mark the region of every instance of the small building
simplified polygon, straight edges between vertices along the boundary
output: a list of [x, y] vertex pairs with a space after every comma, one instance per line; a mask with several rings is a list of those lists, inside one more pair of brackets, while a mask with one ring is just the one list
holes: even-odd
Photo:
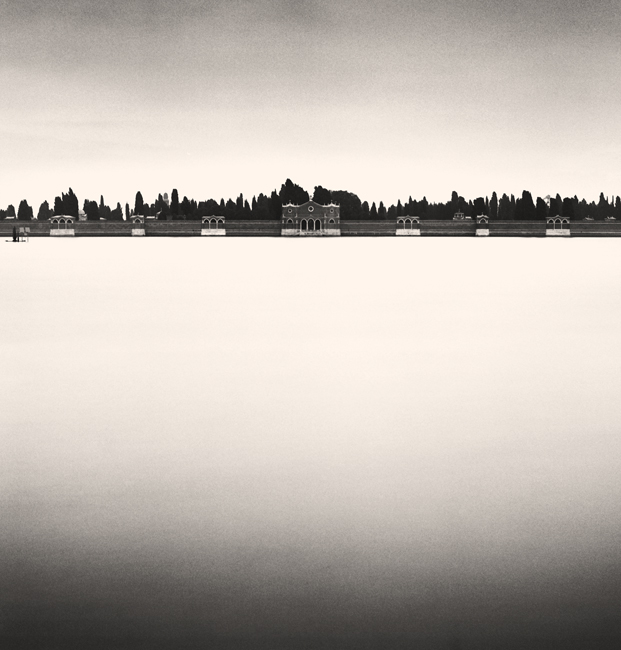
[[559, 215], [546, 218], [546, 236], [570, 236], [570, 219], [567, 217], [562, 217]]
[[142, 215], [134, 215], [130, 217], [130, 219], [132, 225], [131, 236], [145, 236], [146, 233], [144, 223], [145, 217]]
[[79, 209], [78, 214], [78, 220], [81, 221], [87, 221], [87, 217], [86, 213], [83, 209]]
[[485, 215], [480, 215], [476, 217], [476, 236], [489, 236], [489, 217]]
[[420, 228], [420, 218], [418, 217], [403, 216], [397, 218], [396, 225], [396, 236], [420, 236], [421, 233]]
[[464, 220], [465, 216], [463, 212], [459, 211], [458, 210], [455, 214], [454, 212], [453, 220]]
[[50, 236], [74, 236], [75, 234], [74, 225], [75, 217], [66, 215], [59, 215], [50, 217]]
[[323, 205], [311, 200], [299, 205], [288, 203], [282, 206], [281, 235], [286, 236], [341, 236], [340, 221], [340, 205], [333, 203]]
[[201, 236], [226, 236], [225, 217], [212, 215], [212, 216], [203, 217], [202, 220]]

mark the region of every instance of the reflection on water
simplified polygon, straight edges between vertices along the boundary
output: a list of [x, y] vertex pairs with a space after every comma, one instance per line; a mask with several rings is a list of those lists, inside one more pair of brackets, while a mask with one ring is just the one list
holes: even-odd
[[478, 647], [617, 647], [620, 637], [618, 547], [621, 443], [618, 438], [621, 264], [615, 241], [345, 239], [324, 241], [158, 239], [35, 241], [2, 251], [0, 298], [3, 316], [0, 388], [5, 404], [0, 415], [3, 572], [3, 647], [417, 648]]

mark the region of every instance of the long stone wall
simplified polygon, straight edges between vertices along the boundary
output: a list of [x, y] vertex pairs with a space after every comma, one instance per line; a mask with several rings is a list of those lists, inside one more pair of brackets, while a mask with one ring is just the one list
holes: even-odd
[[28, 227], [30, 228], [30, 236], [49, 236], [50, 228], [50, 224], [46, 221], [40, 222], [35, 220], [31, 221], [19, 221], [11, 219], [9, 220], [0, 220], [0, 238], [12, 238], [13, 228]]
[[476, 220], [461, 220], [457, 221], [449, 220], [421, 220], [420, 224], [421, 236], [475, 236], [476, 230]]
[[226, 226], [227, 236], [281, 236], [281, 221], [236, 221], [232, 220], [226, 222]]
[[380, 222], [362, 221], [341, 221], [341, 236], [394, 236], [396, 231], [396, 223], [385, 221]]
[[[76, 237], [91, 236], [132, 236], [132, 229], [136, 225], [128, 221], [79, 221], [72, 223]], [[515, 222], [489, 221], [489, 237], [546, 237], [546, 223], [541, 221]], [[145, 236], [201, 236], [201, 220], [175, 221], [165, 221], [147, 220], [144, 224]], [[421, 236], [475, 236], [476, 226], [475, 221], [444, 221], [420, 220]], [[226, 221], [226, 236], [263, 236], [274, 237], [281, 236], [281, 221]], [[341, 221], [341, 236], [396, 236], [396, 224], [391, 221], [372, 222], [368, 221]], [[571, 237], [596, 237], [621, 236], [621, 221], [573, 221], [570, 225]], [[35, 221], [0, 220], [0, 238], [8, 239], [12, 237], [13, 227], [30, 227], [30, 237], [50, 236], [50, 223], [46, 221], [41, 222]]]
[[574, 221], [570, 225], [571, 236], [621, 236], [621, 222], [619, 221], [604, 222], [600, 221]]
[[525, 222], [515, 221], [502, 222], [496, 221], [490, 221], [488, 226], [489, 228], [489, 236], [522, 237], [546, 237], [546, 223], [543, 221], [523, 221]]

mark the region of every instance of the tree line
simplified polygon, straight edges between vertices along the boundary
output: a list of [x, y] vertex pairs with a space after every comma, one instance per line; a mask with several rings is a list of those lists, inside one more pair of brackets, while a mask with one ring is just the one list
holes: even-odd
[[[361, 200], [356, 194], [342, 190], [329, 190], [321, 186], [315, 186], [312, 196], [313, 200], [321, 204], [335, 203], [340, 205], [341, 220], [362, 221], [394, 220], [401, 216], [414, 216], [429, 220], [449, 220], [458, 212], [470, 217], [485, 215], [493, 220], [508, 221], [527, 221], [544, 220], [549, 216], [560, 216], [576, 219], [603, 220], [609, 216], [621, 220], [621, 200], [619, 196], [608, 198], [601, 192], [598, 202], [572, 197], [550, 196], [533, 198], [529, 191], [523, 191], [521, 196], [503, 194], [499, 199], [495, 191], [490, 196], [467, 200], [454, 191], [447, 202], [429, 203], [425, 197], [419, 200], [409, 199], [387, 206], [381, 201], [377, 204]], [[119, 203], [113, 208], [105, 204], [103, 195], [97, 200], [84, 199], [82, 210], [87, 220], [122, 220], [137, 215], [165, 220], [191, 220], [213, 215], [223, 216], [230, 220], [280, 220], [282, 206], [287, 203], [301, 204], [312, 198], [305, 189], [287, 179], [279, 191], [273, 190], [269, 195], [261, 193], [249, 201], [241, 194], [235, 199], [208, 199], [200, 201], [183, 196], [180, 201], [177, 189], [173, 189], [169, 201], [161, 194], [151, 203], [145, 201], [140, 190], [136, 194], [133, 207], [126, 203], [123, 209]], [[52, 208], [46, 200], [39, 207], [36, 219], [46, 220], [55, 215], [68, 215], [77, 219], [80, 213], [79, 200], [70, 187], [68, 192], [55, 197]], [[0, 210], [0, 220], [9, 217], [28, 221], [34, 218], [34, 210], [24, 198], [19, 204], [18, 210], [12, 205]]]

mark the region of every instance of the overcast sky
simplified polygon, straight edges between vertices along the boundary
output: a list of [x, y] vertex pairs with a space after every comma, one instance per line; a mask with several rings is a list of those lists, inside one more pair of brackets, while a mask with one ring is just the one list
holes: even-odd
[[196, 199], [268, 192], [289, 177], [310, 190], [317, 184], [356, 192], [362, 199], [392, 202], [410, 195], [444, 201], [453, 189], [468, 197], [529, 189], [537, 195], [556, 193], [597, 198], [599, 192], [618, 194], [621, 91], [619, 64], [620, 2], [614, 0], [305, 0], [0, 0], [0, 206], [26, 198], [35, 205], [73, 187], [81, 201], [104, 194], [107, 203], [130, 202], [139, 188], [148, 201], [173, 188]]

